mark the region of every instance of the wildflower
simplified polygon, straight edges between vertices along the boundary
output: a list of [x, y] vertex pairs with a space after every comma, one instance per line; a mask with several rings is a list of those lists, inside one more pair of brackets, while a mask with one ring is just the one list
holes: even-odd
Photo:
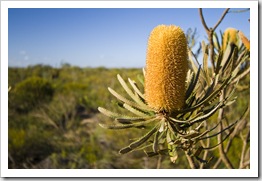
[[[237, 67], [227, 66], [233, 63], [233, 54], [228, 53], [224, 56], [225, 52], [221, 51], [219, 56], [217, 56], [219, 68], [211, 74], [207, 74], [205, 70], [195, 63], [191, 57], [190, 61], [192, 69], [188, 68], [188, 53], [186, 37], [181, 28], [173, 25], [168, 26], [164, 25], [160, 25], [152, 30], [148, 42], [146, 61], [146, 70], [144, 74], [144, 81], [141, 81], [144, 87], [144, 94], [134, 80], [128, 79], [129, 84], [118, 74], [117, 79], [130, 98], [127, 98], [121, 95], [111, 88], [107, 88], [110, 92], [119, 102], [119, 106], [133, 115], [121, 114], [108, 110], [102, 107], [97, 108], [104, 115], [114, 119], [114, 124], [100, 124], [100, 126], [109, 129], [115, 129], [144, 128], [140, 130], [146, 131], [142, 137], [136, 139], [127, 146], [121, 149], [118, 153], [123, 154], [137, 150], [144, 150], [147, 156], [151, 157], [157, 155], [169, 155], [171, 162], [175, 163], [178, 158], [178, 150], [182, 151], [191, 158], [193, 157], [203, 163], [208, 163], [209, 160], [200, 159], [199, 156], [203, 149], [211, 149], [222, 143], [222, 142], [214, 146], [205, 147], [199, 142], [222, 133], [235, 125], [237, 121], [229, 125], [221, 131], [215, 131], [216, 126], [208, 129], [204, 127], [210, 117], [216, 113], [219, 109], [234, 103], [236, 98], [232, 98], [234, 88], [222, 99], [217, 99], [221, 93], [236, 77], [240, 69]], [[237, 43], [237, 35], [235, 30], [228, 30], [224, 37], [232, 43]], [[244, 59], [240, 59], [239, 66]], [[207, 49], [203, 46], [203, 52]], [[223, 76], [220, 75], [223, 70]]]
[[223, 38], [222, 47], [224, 51], [226, 50], [227, 46], [229, 43], [233, 43], [233, 44], [237, 45], [238, 41], [238, 30], [234, 28], [227, 28], [224, 33]]
[[187, 54], [187, 42], [186, 37], [184, 33], [181, 28], [173, 25], [168, 26], [164, 25], [160, 25], [155, 28], [152, 31], [149, 38], [148, 43], [146, 62], [145, 87], [145, 99], [149, 106], [156, 110], [170, 112], [174, 110], [178, 110], [182, 108], [184, 104], [185, 100], [185, 95], [186, 89], [185, 82], [188, 69]]

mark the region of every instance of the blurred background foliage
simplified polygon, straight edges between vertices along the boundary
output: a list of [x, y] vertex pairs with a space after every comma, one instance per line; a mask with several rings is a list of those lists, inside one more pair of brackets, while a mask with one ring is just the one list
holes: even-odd
[[[127, 145], [127, 140], [142, 136], [140, 131], [136, 128], [131, 131], [118, 131], [106, 130], [98, 126], [98, 122], [108, 122], [113, 121], [98, 113], [97, 108], [99, 106], [106, 107], [113, 111], [116, 109], [114, 99], [107, 89], [107, 85], [123, 95], [124, 93], [115, 76], [119, 73], [125, 80], [129, 77], [139, 83], [139, 78], [142, 74], [142, 69], [109, 69], [101, 67], [97, 68], [80, 68], [65, 64], [59, 68], [55, 68], [44, 65], [38, 65], [25, 68], [9, 68], [8, 73], [8, 83], [11, 88], [8, 95], [8, 144], [9, 168], [181, 168], [189, 168], [185, 158], [182, 154], [180, 159], [174, 165], [164, 156], [159, 156], [151, 158], [147, 158], [143, 151], [134, 152], [124, 155], [119, 155], [118, 150]], [[235, 119], [242, 115], [244, 109], [249, 103], [249, 88], [244, 87], [249, 84], [249, 77], [247, 76], [239, 82], [240, 88], [236, 93], [238, 97], [234, 107], [230, 107], [225, 110], [228, 119]], [[232, 147], [229, 153], [229, 157], [232, 157], [237, 166], [241, 152], [241, 139], [237, 138], [233, 140]], [[213, 157], [219, 157], [219, 153], [214, 152]], [[223, 163], [218, 168], [224, 168]], [[212, 117], [216, 120], [216, 114]]]

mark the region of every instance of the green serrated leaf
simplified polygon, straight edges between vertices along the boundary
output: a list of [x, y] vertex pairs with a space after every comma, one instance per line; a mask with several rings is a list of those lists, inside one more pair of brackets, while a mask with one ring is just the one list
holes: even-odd
[[234, 49], [235, 45], [231, 44], [228, 44], [226, 50], [223, 55], [223, 57], [221, 63], [221, 67], [224, 67], [222, 68], [226, 67], [226, 66], [229, 62], [232, 56]]
[[160, 133], [158, 130], [155, 134], [153, 141], [153, 146], [152, 147], [154, 152], [157, 152], [158, 148], [158, 140]]
[[146, 152], [145, 150], [145, 152], [148, 158], [149, 157], [153, 157], [159, 155], [159, 153], [155, 152]]
[[130, 144], [129, 147], [132, 149], [134, 149], [141, 145], [146, 141], [157, 131], [157, 126], [159, 125], [157, 125], [146, 134], [142, 137], [136, 141]]
[[198, 69], [199, 66], [197, 65], [196, 64], [193, 59], [193, 56], [196, 60], [196, 58], [191, 50], [190, 52], [189, 50], [188, 55], [189, 59], [193, 70], [195, 74], [197, 73]]
[[128, 146], [124, 148], [119, 151], [120, 154], [124, 154], [129, 152], [135, 149], [147, 141], [157, 130], [157, 125], [147, 133], [144, 136], [133, 142]]
[[230, 76], [227, 78], [226, 78], [220, 87], [210, 92], [212, 93], [210, 95], [206, 97], [206, 96], [202, 99], [199, 101], [201, 102], [197, 103], [199, 104], [193, 107], [198, 107], [204, 104], [209, 104], [209, 101], [213, 100], [214, 97], [218, 97], [217, 96], [226, 85], [228, 85], [229, 82], [231, 78]]
[[98, 107], [99, 112], [107, 116], [107, 117], [114, 118], [114, 119], [121, 116], [120, 114], [112, 112], [104, 108], [100, 107]]
[[187, 90], [194, 79], [194, 73], [190, 68], [187, 72], [186, 80], [186, 84]]
[[207, 110], [206, 111], [207, 113], [202, 116], [197, 116], [187, 121], [192, 125], [195, 124], [195, 123], [203, 121], [207, 119], [213, 115], [221, 106], [222, 103], [218, 103], [218, 104]]
[[[239, 121], [240, 120], [237, 120], [222, 130], [216, 133], [215, 134], [200, 138], [197, 140], [202, 140], [211, 138], [216, 136], [231, 128], [236, 125]], [[220, 144], [232, 133], [234, 129], [231, 129], [233, 130], [229, 130], [231, 131], [226, 135], [222, 141], [215, 146], [214, 146], [207, 148], [203, 148], [206, 149], [212, 149], [219, 145]], [[210, 130], [206, 130], [209, 132], [210, 132]]]
[[168, 155], [168, 149], [161, 149], [163, 150], [159, 150], [156, 152], [146, 152], [145, 150], [145, 152], [148, 157], [152, 157], [156, 156], [160, 154], [161, 155]]
[[208, 46], [206, 46], [204, 41], [202, 41], [202, 49], [204, 54], [203, 55], [203, 68], [207, 78], [208, 74], [209, 76], [208, 69]]
[[121, 123], [126, 123], [136, 121], [144, 121], [155, 118], [155, 116], [151, 116], [137, 117], [133, 117], [122, 115], [121, 116], [114, 119]]
[[138, 80], [141, 84], [142, 85], [144, 86], [144, 77], [141, 75], [137, 75], [137, 78]]
[[135, 115], [143, 117], [147, 116], [149, 115], [145, 113], [129, 105], [125, 103], [124, 103], [123, 107], [129, 111], [135, 114]]
[[[237, 58], [235, 58], [238, 51], [236, 46], [235, 45], [231, 45], [231, 49], [230, 56], [227, 60], [225, 64], [222, 66], [222, 70], [220, 71], [225, 72], [226, 72], [227, 69], [231, 71], [233, 70], [233, 65], [235, 65], [236, 59]], [[231, 70], [230, 68], [231, 66]]]
[[115, 91], [109, 87], [108, 88], [109, 92], [113, 95], [119, 100], [125, 103], [130, 105], [131, 106], [135, 107], [141, 110], [144, 110], [146, 112], [154, 111], [152, 109], [147, 106], [142, 106], [138, 104], [127, 99], [119, 94]]
[[200, 70], [201, 70], [201, 66], [200, 65], [196, 74], [196, 76], [191, 82], [186, 92], [186, 99], [190, 96], [196, 85], [199, 78]]
[[117, 77], [120, 83], [124, 89], [128, 94], [136, 103], [140, 104], [145, 105], [144, 102], [142, 102], [140, 98], [134, 94], [130, 88], [128, 86], [121, 76], [118, 74]]
[[137, 86], [135, 82], [129, 78], [128, 79], [128, 80], [130, 84], [134, 90], [140, 97], [141, 98], [144, 100], [144, 96]]
[[218, 82], [219, 76], [220, 75], [216, 75], [214, 79], [213, 80], [212, 84], [208, 87], [205, 93], [205, 96], [200, 100], [204, 100], [209, 96], [210, 96], [211, 93], [213, 93], [214, 89]]
[[112, 125], [100, 124], [101, 127], [108, 129], [125, 129], [135, 127], [140, 127], [153, 122], [157, 120], [157, 118], [152, 118], [154, 119], [151, 119], [143, 121], [133, 123], [129, 124], [114, 124]]
[[118, 152], [121, 154], [125, 154], [133, 150], [129, 147], [126, 147], [122, 149]]
[[242, 68], [240, 68], [242, 64], [246, 59], [246, 57], [245, 57], [241, 59], [240, 59], [235, 67], [232, 71], [232, 75], [231, 73], [232, 78], [235, 78], [241, 69]]
[[217, 50], [219, 51], [221, 48], [219, 41], [218, 36], [215, 32], [213, 35], [214, 35], [215, 41], [215, 45]]

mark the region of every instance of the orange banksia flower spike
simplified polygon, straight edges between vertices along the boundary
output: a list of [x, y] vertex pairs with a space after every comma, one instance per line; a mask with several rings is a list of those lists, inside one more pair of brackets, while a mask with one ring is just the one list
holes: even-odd
[[226, 50], [227, 46], [229, 43], [233, 43], [233, 44], [237, 45], [238, 41], [238, 30], [234, 28], [227, 28], [224, 33], [223, 38], [223, 43], [222, 47], [224, 52]]
[[[223, 148], [223, 144], [226, 139], [232, 140], [237, 134], [234, 135], [234, 131], [242, 124], [249, 124], [246, 118], [249, 114], [250, 107], [248, 101], [244, 113], [230, 120], [231, 116], [226, 114], [235, 109], [232, 105], [236, 102], [238, 93], [249, 88], [248, 79], [242, 79], [249, 74], [250, 68], [250, 45], [249, 41], [241, 31], [233, 28], [227, 28], [219, 38], [215, 31], [219, 21], [214, 27], [208, 28], [202, 14], [202, 9], [199, 9], [201, 19], [208, 36], [208, 42], [201, 41], [201, 45], [195, 54], [189, 44], [196, 40], [196, 31], [188, 30], [186, 35], [179, 26], [171, 25], [158, 25], [149, 33], [148, 44], [146, 52], [146, 65], [141, 74], [137, 76], [137, 80], [128, 78], [126, 81], [118, 73], [117, 78], [123, 90], [123, 95], [108, 86], [109, 91], [116, 99], [113, 105], [119, 108], [119, 112], [112, 107], [113, 111], [102, 107], [98, 107], [98, 111], [104, 115], [112, 119], [107, 125], [106, 120], [98, 124], [103, 128], [116, 130], [130, 129], [123, 137], [129, 140], [129, 144], [119, 150], [119, 154], [126, 154], [135, 151], [144, 152], [148, 157], [152, 157], [162, 155], [169, 158], [172, 163], [179, 161], [176, 168], [187, 159], [188, 166], [186, 167], [182, 164], [184, 168], [212, 168], [214, 162], [216, 168], [224, 166], [230, 169], [234, 167], [230, 160], [222, 161], [217, 164], [221, 155], [215, 155], [218, 150], [220, 153]], [[244, 132], [243, 144], [249, 140], [249, 129], [247, 125], [247, 129], [239, 130], [240, 135]], [[243, 148], [242, 152], [248, 155], [249, 146]], [[221, 21], [229, 10], [230, 9], [226, 9], [221, 17]], [[157, 168], [161, 168], [161, 164], [157, 164]], [[138, 129], [142, 134], [134, 131]], [[242, 159], [240, 159], [240, 165], [242, 165]], [[211, 141], [216, 138], [218, 141]], [[198, 56], [201, 52], [203, 56]], [[245, 167], [250, 168], [249, 164]], [[243, 165], [238, 168], [244, 168]]]
[[150, 35], [148, 42], [146, 61], [145, 88], [145, 99], [149, 106], [159, 111], [171, 112], [172, 111], [181, 109], [184, 106], [185, 100], [186, 85], [185, 84], [188, 67], [187, 54], [188, 56], [187, 47], [187, 40], [183, 30], [179, 27], [172, 25], [168, 26], [164, 25], [160, 25], [153, 29]]
[[239, 31], [238, 34], [242, 42], [246, 48], [246, 49], [250, 51], [250, 42], [246, 37], [242, 31]]

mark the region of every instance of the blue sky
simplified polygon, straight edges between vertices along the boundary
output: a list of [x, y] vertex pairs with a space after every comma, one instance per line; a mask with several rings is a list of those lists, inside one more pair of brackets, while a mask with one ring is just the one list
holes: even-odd
[[[63, 63], [68, 63], [72, 65], [83, 67], [97, 67], [101, 66], [108, 67], [134, 67], [139, 68], [145, 65], [146, 50], [148, 37], [152, 29], [159, 24], [173, 24], [181, 27], [185, 32], [189, 28], [197, 28], [199, 36], [198, 41], [205, 40], [205, 32], [200, 20], [198, 13], [198, 9], [193, 8], [185, 9], [181, 8], [163, 9], [143, 9], [130, 9], [126, 8], [118, 9], [92, 9], [84, 8], [70, 9], [62, 8], [58, 9], [54, 8], [49, 9], [33, 8], [29, 9], [21, 8], [9, 8], [8, 13], [8, 65], [11, 66], [25, 67], [29, 65], [42, 64], [58, 67]], [[228, 27], [233, 27], [243, 31], [248, 38], [250, 34], [250, 25], [248, 21], [250, 17], [250, 11], [242, 13], [228, 13], [216, 31], [224, 30]], [[209, 9], [203, 9], [204, 16], [209, 27], [214, 26], [224, 10], [222, 9], [211, 8]], [[234, 11], [239, 9], [230, 9]]]

